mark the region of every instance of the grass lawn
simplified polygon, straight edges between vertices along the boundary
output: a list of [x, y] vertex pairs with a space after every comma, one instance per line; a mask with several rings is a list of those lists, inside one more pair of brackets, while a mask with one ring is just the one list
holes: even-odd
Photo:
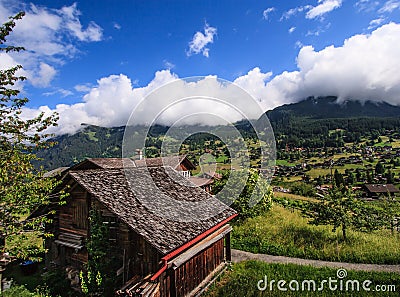
[[384, 147], [386, 146], [391, 147], [392, 145], [391, 143], [387, 142], [381, 142], [379, 143], [375, 143], [374, 146], [377, 147]]
[[[247, 261], [236, 264], [233, 264], [231, 268], [221, 276], [219, 280], [209, 288], [206, 296], [280, 296], [387, 296], [398, 296], [400, 288], [400, 275], [393, 273], [362, 272], [356, 271], [347, 271], [347, 277], [342, 279], [342, 291], [340, 291], [340, 280], [337, 276], [337, 270], [330, 268], [316, 268], [309, 266], [302, 266], [291, 264], [270, 264], [257, 261]], [[269, 285], [264, 291], [260, 291], [257, 287], [258, 282], [262, 279], [264, 280], [266, 275], [268, 284], [275, 280], [271, 291]], [[337, 281], [336, 291], [330, 289], [326, 281], [320, 292], [322, 280], [328, 281], [330, 278]], [[313, 291], [312, 285], [309, 286], [305, 283], [303, 292], [301, 283], [305, 280], [311, 280], [315, 281], [317, 291]], [[285, 287], [287, 291], [278, 290], [277, 283], [280, 279], [286, 281]], [[346, 281], [353, 280], [358, 281], [359, 285], [359, 292], [356, 286], [352, 289], [351, 283], [347, 283], [348, 290], [346, 293]], [[372, 283], [366, 285], [371, 291], [365, 291], [362, 286], [363, 282], [368, 280]], [[299, 282], [299, 291], [296, 291], [295, 282], [289, 288], [289, 283], [293, 280]], [[377, 292], [378, 289], [386, 289], [386, 292]], [[264, 282], [259, 284], [262, 288]], [[331, 287], [334, 288], [334, 282]]]
[[316, 201], [316, 199], [311, 198], [299, 195], [289, 193], [279, 192], [273, 192], [274, 196], [280, 198], [284, 198], [293, 200], [308, 201]]
[[347, 242], [343, 242], [340, 229], [333, 233], [330, 226], [314, 226], [307, 224], [307, 219], [301, 217], [298, 211], [291, 211], [275, 204], [271, 210], [264, 215], [254, 218], [248, 219], [242, 223], [233, 226], [232, 239], [232, 248], [258, 253], [296, 257], [311, 259], [360, 263], [391, 264], [400, 264], [400, 234], [396, 232], [393, 236], [390, 231], [384, 230], [371, 233], [365, 233], [349, 230]]

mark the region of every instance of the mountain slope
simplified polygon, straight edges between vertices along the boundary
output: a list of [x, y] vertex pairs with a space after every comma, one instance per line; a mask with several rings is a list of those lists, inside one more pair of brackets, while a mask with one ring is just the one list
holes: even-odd
[[359, 101], [346, 101], [340, 104], [336, 103], [337, 97], [310, 97], [297, 103], [286, 104], [266, 112], [271, 122], [279, 121], [285, 118], [300, 117], [304, 117], [314, 119], [341, 118], [368, 117], [400, 117], [400, 107], [383, 102], [374, 102], [368, 101], [364, 103], [360, 103]]
[[[386, 103], [377, 103], [367, 102], [363, 104], [356, 102], [350, 101], [340, 105], [335, 103], [336, 97], [325, 97], [321, 98], [308, 98], [297, 103], [280, 106], [266, 113], [270, 120], [276, 137], [278, 148], [282, 148], [288, 144], [295, 146], [337, 146], [342, 144], [331, 138], [329, 130], [342, 129], [348, 132], [347, 139], [357, 139], [363, 134], [383, 129], [392, 130], [400, 128], [400, 107], [390, 105]], [[52, 169], [63, 166], [70, 166], [88, 157], [121, 157], [123, 139], [125, 127], [108, 128], [86, 125], [74, 135], [65, 135], [59, 136], [54, 139], [57, 143], [53, 148], [37, 153], [43, 160], [34, 164], [37, 166], [41, 165], [46, 169]], [[151, 138], [149, 144], [158, 148], [163, 140], [159, 137], [168, 131], [168, 127], [160, 126], [154, 126], [148, 134]], [[252, 124], [247, 119], [235, 123], [235, 128], [246, 138], [255, 136]], [[193, 126], [180, 127], [179, 139], [185, 139], [189, 136], [196, 133], [197, 129]], [[231, 134], [231, 127], [202, 127], [207, 131], [223, 131], [224, 136]], [[197, 143], [204, 143], [210, 136], [206, 134], [194, 136]], [[145, 127], [134, 127], [135, 132], [146, 133]]]

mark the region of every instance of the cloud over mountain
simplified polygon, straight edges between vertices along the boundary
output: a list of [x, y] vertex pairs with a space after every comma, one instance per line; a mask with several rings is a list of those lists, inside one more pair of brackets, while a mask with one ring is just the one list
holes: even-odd
[[[368, 100], [375, 101], [384, 101], [396, 105], [400, 105], [400, 26], [394, 22], [380, 27], [369, 34], [358, 34], [346, 39], [341, 46], [331, 46], [318, 50], [310, 46], [301, 46], [297, 58], [297, 71], [285, 71], [274, 76], [271, 72], [264, 73], [257, 66], [246, 74], [235, 79], [234, 83], [248, 91], [260, 105], [263, 110], [271, 109], [282, 104], [294, 102], [309, 96], [336, 96], [341, 100], [352, 99], [362, 101]], [[96, 85], [91, 87], [83, 97], [82, 102], [70, 105], [62, 104], [57, 105], [55, 109], [60, 115], [59, 127], [54, 130], [57, 134], [68, 133], [73, 133], [79, 129], [81, 123], [86, 123], [110, 127], [114, 126], [125, 125], [134, 107], [150, 92], [167, 83], [177, 80], [178, 76], [169, 70], [163, 70], [155, 73], [153, 80], [144, 87], [135, 87], [130, 78], [123, 74], [104, 77], [98, 80]], [[162, 123], [171, 123], [187, 114], [196, 113], [199, 109], [213, 113], [216, 109], [220, 109], [220, 114], [230, 120], [239, 119], [228, 110], [224, 113], [220, 106], [203, 100], [200, 104], [188, 104], [177, 107], [172, 112], [166, 113]], [[215, 93], [215, 96], [229, 92], [223, 84], [217, 83], [216, 77], [210, 76], [198, 82], [197, 86]], [[161, 95], [158, 103], [146, 107], [136, 119], [138, 123], [143, 123], [149, 120], [146, 116], [147, 112], [157, 108], [163, 104]], [[37, 109], [25, 109], [25, 116], [31, 116], [40, 111], [51, 112], [50, 107], [44, 106]], [[180, 98], [186, 94], [186, 87], [183, 83], [178, 85], [176, 91]], [[232, 100], [237, 103], [238, 99], [232, 91]]]

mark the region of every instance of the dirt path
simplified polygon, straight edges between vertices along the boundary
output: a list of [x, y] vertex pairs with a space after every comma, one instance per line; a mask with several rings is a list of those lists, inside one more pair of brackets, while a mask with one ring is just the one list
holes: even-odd
[[342, 268], [350, 270], [374, 271], [383, 272], [391, 272], [400, 273], [400, 265], [389, 265], [367, 264], [348, 263], [342, 262], [332, 262], [317, 260], [311, 260], [307, 259], [295, 258], [280, 256], [274, 256], [262, 254], [256, 254], [248, 252], [232, 249], [232, 262], [240, 262], [246, 260], [258, 260], [263, 261], [269, 263], [281, 263], [285, 264], [289, 263], [301, 265], [308, 265], [316, 267], [323, 267]]

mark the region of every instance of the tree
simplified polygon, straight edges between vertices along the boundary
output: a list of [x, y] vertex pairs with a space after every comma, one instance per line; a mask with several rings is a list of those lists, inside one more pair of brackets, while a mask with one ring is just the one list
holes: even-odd
[[350, 190], [343, 187], [334, 187], [323, 197], [317, 197], [317, 202], [310, 202], [303, 204], [302, 211], [302, 216], [312, 219], [308, 222], [313, 225], [332, 225], [332, 232], [336, 232], [337, 228], [341, 228], [344, 241], [347, 239], [347, 230], [352, 227], [356, 226], [360, 227], [360, 221], [366, 221], [362, 218], [368, 214], [363, 210], [363, 206], [362, 202], [356, 199], [354, 193]]
[[339, 170], [335, 169], [334, 176], [334, 180], [335, 184], [337, 187], [344, 186], [345, 184], [345, 182], [342, 174], [337, 171]]
[[393, 174], [389, 168], [388, 172], [387, 172], [385, 177], [386, 177], [388, 185], [389, 184], [394, 183], [394, 172]]
[[[52, 197], [49, 194], [56, 184], [53, 178], [43, 178], [43, 172], [34, 168], [32, 161], [37, 160], [34, 150], [45, 148], [49, 145], [46, 140], [50, 135], [44, 132], [50, 126], [55, 126], [58, 119], [56, 113], [46, 117], [43, 113], [31, 119], [23, 119], [22, 110], [28, 99], [19, 97], [20, 92], [14, 84], [24, 81], [25, 77], [16, 75], [22, 66], [18, 65], [5, 70], [0, 70], [0, 248], [3, 252], [7, 241], [29, 231], [36, 231], [32, 234], [41, 235], [47, 235], [42, 228], [43, 223], [48, 221], [47, 215], [26, 219], [32, 210], [41, 205], [49, 204]], [[25, 13], [21, 12], [9, 18], [8, 22], [4, 23], [0, 28], [0, 51], [4, 53], [17, 52], [24, 50], [24, 48], [5, 44], [7, 36], [11, 33], [17, 21], [23, 17]], [[17, 245], [14, 254], [25, 255], [28, 247], [21, 245]]]
[[[241, 220], [259, 215], [269, 210], [272, 205], [272, 191], [265, 179], [254, 169], [245, 169], [243, 170], [234, 170], [236, 171], [224, 170], [222, 173], [222, 178], [215, 181], [212, 187], [213, 194], [214, 192], [217, 198], [229, 205], [238, 212], [238, 219]], [[254, 198], [258, 200], [253, 201]]]
[[370, 170], [367, 170], [366, 173], [367, 183], [372, 183], [372, 178]]
[[375, 169], [375, 173], [378, 174], [383, 174], [385, 170], [385, 169], [382, 163], [380, 161], [376, 164]]
[[311, 197], [315, 197], [316, 195], [316, 191], [315, 187], [311, 184], [306, 183], [302, 182], [295, 182], [290, 185], [290, 189], [291, 193], [302, 196]]
[[355, 182], [354, 174], [350, 172], [348, 175], [347, 180], [347, 184], [350, 186], [354, 184]]

